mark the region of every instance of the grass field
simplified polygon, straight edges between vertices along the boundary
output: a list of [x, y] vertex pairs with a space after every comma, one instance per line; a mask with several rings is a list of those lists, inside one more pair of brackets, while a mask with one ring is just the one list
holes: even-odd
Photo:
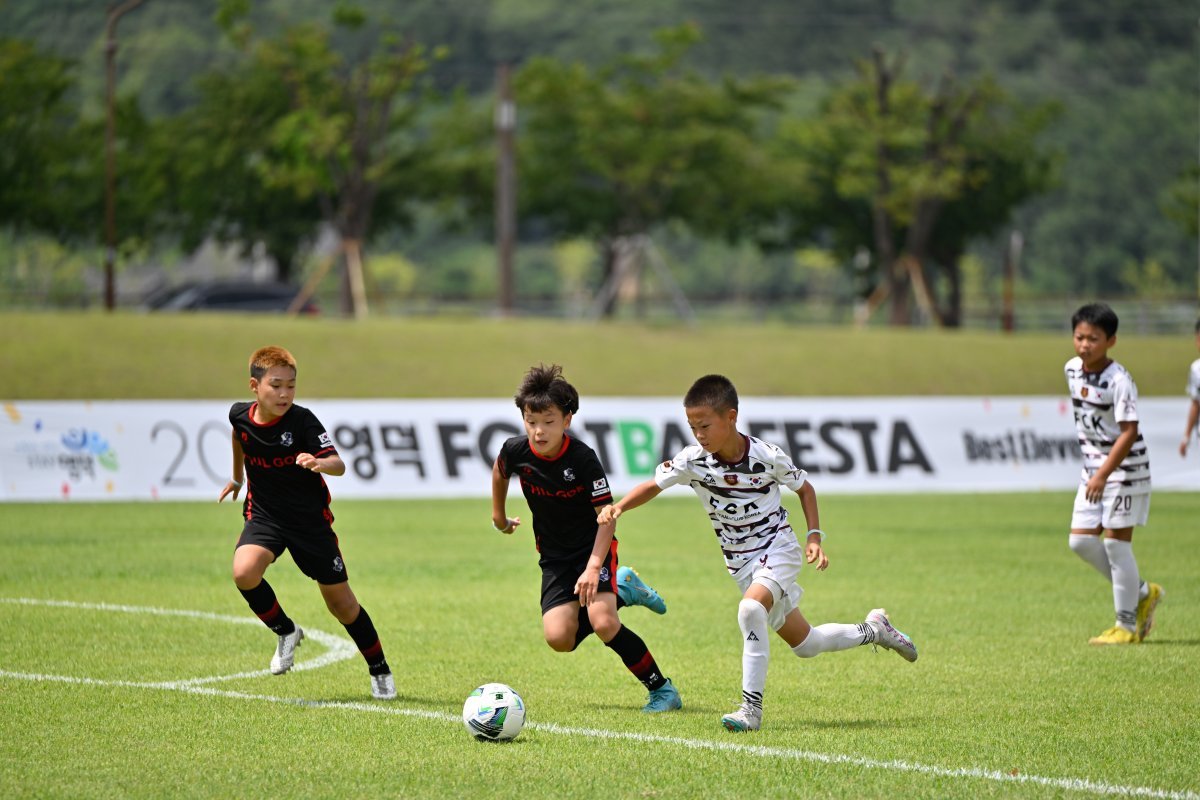
[[[856, 621], [881, 604], [921, 647], [917, 664], [866, 647], [802, 662], [773, 644], [763, 731], [735, 737], [717, 721], [739, 700], [740, 648], [735, 593], [694, 499], [665, 497], [621, 521], [621, 553], [669, 602], [665, 618], [637, 608], [622, 612], [684, 694], [684, 711], [651, 717], [639, 711], [645, 692], [594, 638], [570, 655], [555, 654], [541, 642], [536, 558], [527, 535], [508, 538], [489, 531], [487, 502], [334, 502], [353, 586], [380, 629], [401, 695], [391, 703], [370, 700], [364, 665], [312, 586], [286, 558], [267, 573], [289, 613], [308, 629], [333, 636], [305, 642], [298, 656], [313, 667], [278, 677], [260, 674], [270, 657], [274, 639], [247, 610], [227, 574], [240, 519], [235, 508], [213, 504], [5, 505], [0, 530], [0, 728], [0, 797], [648, 797], [1200, 797], [1200, 603], [1200, 533], [1194, 494], [1159, 494], [1136, 549], [1143, 574], [1168, 587], [1155, 632], [1144, 645], [1111, 649], [1089, 648], [1086, 638], [1112, 623], [1110, 590], [1065, 545], [1069, 495], [825, 497], [821, 501], [832, 565], [824, 574], [805, 572], [803, 609], [812, 621]], [[489, 746], [468, 738], [458, 717], [464, 696], [485, 680], [511, 683], [527, 700], [530, 722], [515, 743]]]
[[[0, 400], [173, 398], [228, 399], [246, 395], [246, 360], [253, 349], [266, 343], [287, 346], [299, 359], [302, 398], [491, 397], [509, 395], [531, 363], [560, 362], [585, 399], [590, 396], [681, 396], [696, 377], [714, 370], [728, 374], [744, 396], [981, 395], [1059, 395], [1064, 391], [1063, 364], [1072, 354], [1066, 307], [1062, 334], [1003, 334], [968, 331], [822, 328], [763, 325], [646, 326], [633, 323], [595, 324], [558, 320], [436, 319], [290, 319], [272, 316], [69, 313], [4, 313], [0, 317]], [[1143, 396], [1181, 395], [1196, 351], [1191, 337], [1151, 337], [1124, 330], [1112, 355], [1131, 369]]]

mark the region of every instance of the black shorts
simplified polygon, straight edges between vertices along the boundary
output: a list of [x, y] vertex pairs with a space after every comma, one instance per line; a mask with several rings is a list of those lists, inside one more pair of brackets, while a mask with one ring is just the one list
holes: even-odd
[[254, 544], [270, 550], [277, 558], [285, 550], [289, 551], [295, 563], [304, 574], [321, 584], [336, 584], [346, 582], [348, 577], [336, 535], [331, 528], [318, 529], [300, 532], [287, 532], [258, 520], [248, 520], [245, 524], [237, 545]]
[[[576, 556], [563, 559], [548, 560], [544, 559], [540, 561], [542, 572], [541, 607], [543, 615], [552, 608], [571, 602], [578, 602], [578, 596], [575, 592], [575, 586], [582, 572], [586, 569], [591, 553], [590, 548]], [[597, 592], [616, 592], [616, 574], [618, 566], [617, 549], [617, 542], [614, 538], [611, 544], [607, 558], [601, 567]]]

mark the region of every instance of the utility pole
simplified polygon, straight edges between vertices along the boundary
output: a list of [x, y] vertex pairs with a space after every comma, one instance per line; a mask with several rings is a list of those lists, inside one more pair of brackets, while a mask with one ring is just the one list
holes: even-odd
[[1015, 281], [1023, 244], [1023, 237], [1020, 232], [1014, 230], [1011, 234], [1005, 257], [1002, 287], [1002, 304], [1001, 323], [1002, 331], [1010, 333], [1015, 330]]
[[497, 70], [497, 104], [495, 112], [495, 127], [497, 143], [497, 164], [495, 198], [495, 230], [499, 271], [499, 309], [502, 316], [510, 316], [514, 310], [514, 258], [516, 235], [516, 169], [515, 146], [516, 108], [512, 92], [509, 64], [500, 64]]
[[115, 271], [116, 241], [115, 188], [115, 176], [116, 172], [114, 146], [116, 126], [115, 117], [116, 56], [117, 50], [116, 27], [120, 17], [142, 4], [146, 0], [127, 0], [121, 5], [110, 5], [107, 12], [105, 57], [106, 63], [106, 124], [105, 147], [105, 249], [104, 272], [104, 302], [106, 310], [112, 311], [116, 304]]

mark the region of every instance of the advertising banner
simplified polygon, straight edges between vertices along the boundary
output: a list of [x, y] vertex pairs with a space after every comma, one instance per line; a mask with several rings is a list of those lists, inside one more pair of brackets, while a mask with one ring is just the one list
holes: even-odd
[[[741, 398], [739, 429], [781, 446], [808, 474], [817, 491], [847, 493], [1072, 490], [1077, 484], [1081, 464], [1070, 403], [1058, 397]], [[15, 402], [4, 403], [0, 423], [0, 500], [214, 500], [231, 473], [230, 402], [192, 401]], [[328, 479], [334, 498], [490, 497], [491, 463], [505, 438], [524, 433], [517, 409], [508, 400], [428, 400], [313, 400], [304, 402], [326, 426], [347, 466], [346, 476]], [[651, 475], [656, 465], [693, 441], [678, 398], [587, 398], [570, 431], [597, 451], [618, 496]], [[1200, 446], [1185, 461], [1177, 452], [1189, 402], [1184, 398], [1141, 398], [1141, 428], [1149, 447], [1155, 489], [1191, 490], [1200, 487]]]

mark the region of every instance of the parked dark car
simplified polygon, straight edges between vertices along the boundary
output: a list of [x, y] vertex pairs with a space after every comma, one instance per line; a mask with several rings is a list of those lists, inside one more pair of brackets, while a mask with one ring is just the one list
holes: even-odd
[[[212, 281], [187, 283], [154, 291], [143, 301], [143, 308], [154, 311], [191, 311], [286, 312], [300, 291], [299, 287], [287, 284], [273, 283], [258, 283], [243, 281]], [[309, 298], [298, 311], [304, 314], [318, 314], [318, 307]]]

